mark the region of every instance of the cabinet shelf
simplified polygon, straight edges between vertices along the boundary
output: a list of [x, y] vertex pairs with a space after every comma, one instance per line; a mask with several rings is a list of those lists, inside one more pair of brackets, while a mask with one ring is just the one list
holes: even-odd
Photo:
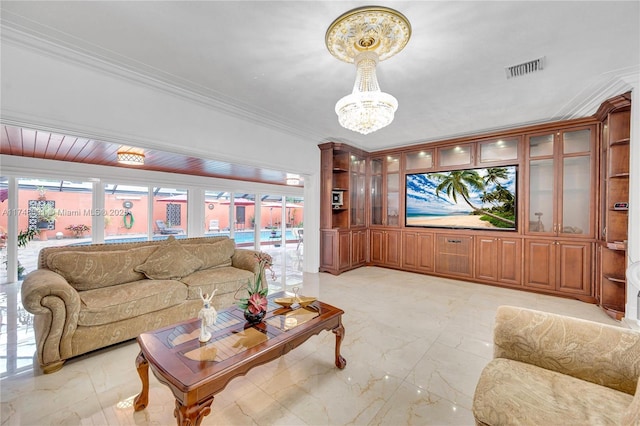
[[348, 189], [347, 188], [335, 187], [331, 189], [334, 191], [348, 192]]
[[619, 145], [628, 144], [630, 143], [630, 139], [628, 136], [627, 138], [623, 138], [618, 140], [612, 141], [609, 144], [609, 146]]
[[623, 318], [625, 311], [624, 307], [620, 306], [615, 306], [603, 304], [601, 304], [602, 309], [611, 317], [619, 321]]
[[614, 283], [623, 284], [627, 283], [625, 282], [627, 281], [623, 278], [621, 278], [605, 274], [603, 277]]
[[341, 168], [337, 168], [335, 166], [332, 170], [333, 172], [340, 173], [345, 173], [349, 171], [348, 169]]
[[617, 99], [616, 107], [609, 110], [603, 118], [602, 149], [602, 186], [600, 198], [601, 211], [603, 215], [601, 224], [605, 231], [600, 238], [602, 246], [599, 252], [600, 275], [600, 285], [598, 291], [599, 304], [606, 313], [614, 319], [619, 320], [624, 316], [626, 300], [626, 286], [625, 273], [627, 261], [627, 247], [625, 241], [628, 237], [628, 209], [614, 208], [615, 205], [624, 206], [629, 200], [630, 141], [630, 104], [627, 98]]

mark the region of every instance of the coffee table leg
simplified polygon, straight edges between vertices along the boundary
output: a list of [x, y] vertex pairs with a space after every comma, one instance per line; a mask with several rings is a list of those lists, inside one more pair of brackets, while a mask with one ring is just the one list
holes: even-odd
[[339, 326], [332, 330], [336, 336], [335, 357], [335, 364], [337, 368], [344, 369], [347, 363], [345, 358], [342, 357], [340, 353], [340, 349], [343, 337], [344, 337], [345, 330], [341, 322]]
[[139, 411], [145, 409], [148, 404], [149, 385], [148, 362], [141, 350], [136, 359], [136, 368], [142, 383], [142, 391], [138, 394], [134, 400], [134, 411]]
[[214, 397], [212, 396], [200, 403], [190, 406], [185, 406], [181, 404], [179, 400], [176, 399], [174, 414], [177, 420], [178, 426], [199, 426], [201, 423], [203, 418], [211, 412], [211, 407]]

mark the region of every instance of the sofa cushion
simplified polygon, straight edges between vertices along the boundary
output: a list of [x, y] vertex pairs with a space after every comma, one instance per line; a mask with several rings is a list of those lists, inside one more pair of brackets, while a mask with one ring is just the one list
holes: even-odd
[[187, 289], [185, 285], [175, 280], [154, 280], [145, 279], [137, 281], [98, 289], [79, 292], [82, 305], [78, 319], [78, 326], [93, 326], [107, 324], [153, 312], [159, 311], [184, 302], [187, 296]]
[[640, 425], [640, 377], [637, 383], [635, 394], [632, 402], [624, 413], [623, 418], [622, 424], [625, 426]]
[[248, 281], [254, 282], [255, 277], [252, 272], [232, 267], [218, 267], [213, 269], [201, 270], [193, 273], [180, 279], [188, 288], [188, 299], [200, 299], [199, 290], [200, 288], [203, 294], [211, 294], [216, 289], [216, 297], [228, 293], [233, 293], [238, 292], [238, 298], [245, 297], [245, 293], [242, 289], [247, 286]]
[[225, 239], [211, 244], [186, 244], [182, 245], [187, 251], [202, 261], [203, 263], [202, 269], [225, 266], [231, 266], [231, 258], [235, 251], [235, 242], [231, 239]]
[[478, 421], [485, 424], [536, 425], [567, 424], [582, 424], [617, 425], [621, 423], [622, 416], [634, 398], [629, 394], [529, 364], [502, 358], [496, 358], [489, 363], [482, 372], [476, 388], [473, 405], [473, 414]]
[[146, 262], [136, 267], [135, 270], [142, 273], [147, 277], [151, 279], [177, 279], [188, 275], [200, 269], [203, 265], [203, 261], [192, 255], [180, 244], [171, 236], [164, 244], [160, 245], [154, 253], [147, 258]]
[[61, 251], [50, 254], [47, 258], [47, 267], [65, 278], [76, 290], [81, 291], [110, 286], [139, 280], [144, 278], [144, 274], [134, 269], [144, 262], [157, 249], [153, 245], [126, 250], [117, 250], [94, 252], [78, 250]]

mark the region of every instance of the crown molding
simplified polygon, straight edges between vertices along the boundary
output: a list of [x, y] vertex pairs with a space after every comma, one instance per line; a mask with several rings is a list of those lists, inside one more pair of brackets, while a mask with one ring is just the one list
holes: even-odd
[[631, 91], [633, 88], [632, 82], [637, 79], [640, 72], [640, 66], [635, 66], [605, 73], [596, 81], [585, 88], [561, 108], [557, 113], [553, 115], [554, 119], [565, 120], [590, 116], [594, 115], [603, 102], [615, 96]]
[[73, 44], [23, 30], [19, 25], [2, 18], [2, 32], [0, 36], [1, 43], [27, 49], [50, 57], [57, 60], [63, 60], [93, 71], [97, 71], [132, 83], [187, 100], [191, 102], [243, 120], [308, 140], [321, 140], [323, 136], [318, 131], [303, 129], [282, 117], [276, 117], [268, 112], [237, 101], [208, 88], [197, 85], [191, 82], [142, 64], [133, 65], [104, 54], [100, 54], [96, 51], [89, 51]]

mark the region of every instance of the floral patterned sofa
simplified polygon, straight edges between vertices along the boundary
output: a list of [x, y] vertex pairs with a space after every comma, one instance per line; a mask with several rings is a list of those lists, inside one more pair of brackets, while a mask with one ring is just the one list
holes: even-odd
[[554, 314], [501, 305], [497, 312], [494, 334], [494, 358], [483, 370], [476, 388], [473, 404], [473, 414], [478, 425], [640, 425], [640, 333], [632, 330]]
[[67, 359], [101, 348], [137, 337], [141, 333], [194, 317], [202, 307], [200, 292], [210, 294], [216, 290], [212, 303], [217, 310], [234, 304], [236, 290], [254, 281], [259, 269], [255, 251], [235, 248], [234, 240], [224, 237], [175, 239], [172, 235], [167, 240], [144, 242], [43, 248], [40, 253], [38, 269], [27, 275], [22, 284], [21, 292], [23, 307], [35, 316], [34, 321], [38, 361], [44, 372], [49, 373], [59, 370]]

